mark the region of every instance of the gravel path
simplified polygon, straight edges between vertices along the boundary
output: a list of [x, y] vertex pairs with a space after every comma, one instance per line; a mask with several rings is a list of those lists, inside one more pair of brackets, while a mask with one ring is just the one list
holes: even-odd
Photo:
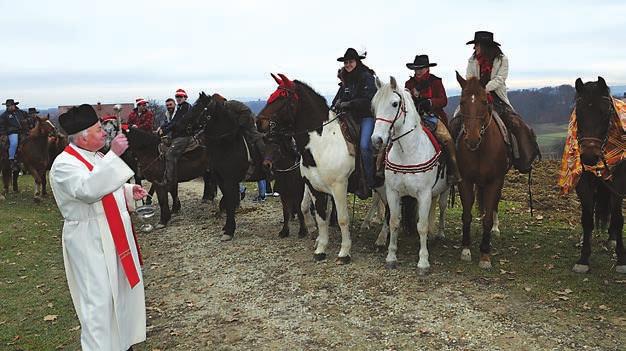
[[[216, 350], [416, 350], [618, 350], [616, 337], [623, 344], [624, 330], [607, 330], [606, 327], [567, 318], [545, 306], [508, 292], [491, 279], [477, 276], [473, 280], [448, 271], [436, 254], [436, 243], [431, 253], [432, 274], [418, 278], [415, 249], [399, 248], [400, 268], [394, 271], [384, 269], [384, 254], [373, 251], [376, 230], [353, 234], [353, 263], [347, 266], [335, 266], [334, 259], [338, 251], [339, 235], [332, 235], [327, 262], [315, 263], [312, 258], [314, 240], [297, 238], [297, 223], [292, 223], [292, 235], [284, 240], [277, 237], [281, 218], [279, 200], [273, 197], [261, 205], [245, 201], [237, 214], [237, 229], [234, 241], [226, 243], [219, 242], [223, 220], [215, 217], [211, 205], [199, 205], [202, 183], [192, 182], [181, 185], [182, 214], [175, 217], [168, 228], [141, 235], [140, 240], [145, 258], [144, 276], [147, 282], [148, 335], [147, 350]], [[414, 239], [411, 248], [417, 245]]]

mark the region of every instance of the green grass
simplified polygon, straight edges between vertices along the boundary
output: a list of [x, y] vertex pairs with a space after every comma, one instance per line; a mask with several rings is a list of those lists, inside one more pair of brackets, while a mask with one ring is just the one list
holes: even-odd
[[[0, 350], [32, 350], [79, 349], [79, 323], [75, 314], [68, 289], [63, 266], [61, 239], [61, 217], [51, 195], [41, 203], [35, 204], [32, 198], [32, 179], [29, 175], [20, 177], [20, 194], [11, 193], [0, 204]], [[54, 321], [44, 321], [44, 316], [57, 315]]]

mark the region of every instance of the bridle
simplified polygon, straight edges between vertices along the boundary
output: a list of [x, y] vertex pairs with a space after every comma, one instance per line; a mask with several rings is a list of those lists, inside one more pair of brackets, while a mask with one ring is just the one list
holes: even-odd
[[[595, 142], [601, 145], [602, 160], [606, 168], [606, 162], [604, 154], [605, 154], [605, 148], [608, 141], [609, 133], [609, 129], [611, 121], [611, 116], [617, 113], [615, 110], [611, 97], [603, 96], [602, 99], [609, 101], [609, 118], [607, 118], [607, 132], [603, 139], [595, 137], [582, 137], [578, 132], [577, 138], [577, 142], [579, 146], [584, 142]], [[582, 103], [582, 97], [576, 98], [576, 103]]]
[[[465, 123], [463, 123], [461, 133], [465, 133], [464, 142], [466, 146], [469, 150], [473, 152], [479, 149], [480, 145], [482, 141], [482, 138], [494, 119], [492, 110], [490, 105], [487, 110], [487, 116], [469, 116], [459, 111], [458, 115], [464, 120], [469, 119], [478, 119], [482, 120], [481, 125], [479, 132], [479, 139], [477, 144], [475, 147], [471, 147], [468, 143], [467, 134], [465, 126]], [[488, 122], [484, 121], [489, 118]]]
[[392, 119], [388, 119], [381, 117], [376, 117], [376, 121], [380, 121], [385, 123], [389, 123], [390, 125], [389, 129], [390, 143], [392, 143], [398, 140], [414, 131], [418, 127], [417, 125], [412, 128], [408, 131], [404, 133], [397, 137], [393, 135], [395, 123], [402, 117], [404, 117], [402, 124], [406, 123], [406, 115], [407, 113], [405, 101], [401, 94], [393, 89], [393, 93], [399, 97], [400, 101], [397, 108], [395, 115]]

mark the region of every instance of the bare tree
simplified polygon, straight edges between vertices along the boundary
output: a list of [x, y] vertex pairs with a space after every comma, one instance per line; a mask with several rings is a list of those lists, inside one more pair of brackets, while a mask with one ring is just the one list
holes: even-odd
[[154, 118], [153, 125], [153, 129], [156, 129], [162, 125], [166, 120], [165, 114], [166, 110], [165, 105], [161, 102], [155, 99], [150, 98], [147, 99], [148, 103], [148, 109], [153, 112]]

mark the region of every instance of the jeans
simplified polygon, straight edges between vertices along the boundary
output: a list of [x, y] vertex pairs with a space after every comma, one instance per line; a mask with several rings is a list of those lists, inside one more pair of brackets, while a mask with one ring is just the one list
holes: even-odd
[[265, 199], [266, 195], [266, 180], [264, 179], [262, 180], [260, 180], [257, 182], [258, 186], [258, 198], [261, 199]]
[[14, 134], [10, 134], [8, 135], [9, 145], [9, 159], [14, 161], [16, 153], [18, 145], [18, 135], [19, 134], [15, 133]]
[[375, 124], [375, 120], [373, 117], [361, 118], [360, 129], [360, 145], [361, 157], [364, 168], [366, 178], [369, 186], [373, 188], [374, 182], [374, 174], [375, 172], [372, 147], [371, 136], [373, 132]]

